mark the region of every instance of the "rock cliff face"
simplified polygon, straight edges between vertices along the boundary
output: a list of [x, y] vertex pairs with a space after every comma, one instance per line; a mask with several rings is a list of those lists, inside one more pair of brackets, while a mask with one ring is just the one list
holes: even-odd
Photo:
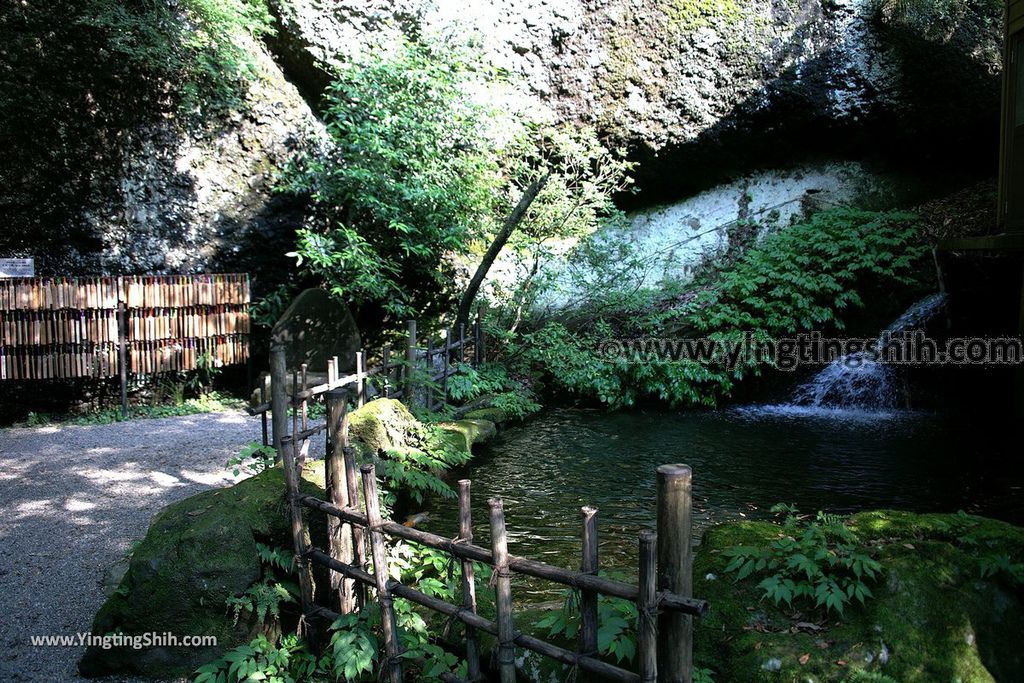
[[397, 3], [333, 2], [328, 13], [317, 0], [277, 0], [286, 34], [294, 36], [291, 62], [306, 64], [306, 74], [392, 32], [418, 30], [476, 36], [497, 63], [519, 80], [521, 97], [542, 103], [562, 119], [594, 124], [603, 134], [632, 150], [641, 163], [638, 175], [645, 202], [675, 199], [719, 179], [759, 165], [778, 166], [793, 161], [795, 141], [803, 151], [828, 153], [873, 150], [944, 158], [970, 156], [980, 144], [990, 158], [996, 148], [1002, 5], [994, 0], [640, 0], [487, 0], [471, 3], [406, 1]]
[[[39, 203], [0, 201], [0, 205], [26, 216], [13, 236], [0, 238], [0, 254], [36, 255], [40, 273], [139, 272], [245, 269], [273, 279], [273, 267], [284, 267], [294, 228], [303, 220], [303, 200], [273, 193], [274, 177], [300, 139], [317, 134], [316, 107], [332, 63], [401, 31], [474, 36], [513, 78], [515, 106], [545, 107], [556, 118], [595, 125], [609, 139], [630, 149], [639, 163], [639, 197], [623, 200], [644, 204], [674, 200], [759, 167], [780, 167], [799, 161], [795, 153], [840, 156], [849, 152], [976, 163], [994, 158], [998, 115], [1001, 2], [988, 0], [484, 0], [472, 3], [418, 0], [269, 0], [278, 33], [248, 47], [261, 68], [242, 106], [186, 132], [175, 117], [127, 118], [115, 138], [123, 154], [88, 178], [70, 211], [35, 220]], [[35, 232], [79, 236], [33, 250]]]

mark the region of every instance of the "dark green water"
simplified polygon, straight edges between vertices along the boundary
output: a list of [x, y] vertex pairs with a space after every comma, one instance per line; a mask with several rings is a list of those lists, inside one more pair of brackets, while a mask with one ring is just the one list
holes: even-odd
[[[711, 412], [605, 412], [564, 409], [550, 410], [520, 426], [507, 429], [457, 477], [473, 480], [474, 517], [478, 543], [486, 543], [486, 498], [499, 494], [504, 500], [512, 552], [568, 567], [578, 563], [581, 505], [598, 506], [602, 566], [634, 568], [637, 536], [642, 528], [653, 528], [655, 511], [654, 475], [658, 464], [680, 462], [693, 466], [696, 522], [699, 528], [725, 519], [770, 517], [768, 509], [777, 502], [793, 503], [806, 513], [822, 509], [845, 512], [886, 507], [922, 511], [966, 511], [1024, 524], [1022, 441], [1015, 422], [901, 412], [879, 413], [819, 410], [783, 406], [738, 408]], [[456, 534], [456, 507], [453, 501], [435, 501], [428, 529], [448, 535]]]

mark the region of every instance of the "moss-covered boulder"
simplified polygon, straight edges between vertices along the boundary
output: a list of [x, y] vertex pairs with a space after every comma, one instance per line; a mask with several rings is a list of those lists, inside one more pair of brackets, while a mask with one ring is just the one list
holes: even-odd
[[418, 435], [422, 433], [423, 426], [400, 401], [393, 399], [377, 399], [352, 412], [349, 417], [349, 430], [350, 440], [365, 445], [372, 455], [390, 450], [407, 448]]
[[448, 443], [459, 450], [467, 453], [471, 452], [474, 444], [483, 443], [492, 438], [498, 432], [495, 423], [485, 419], [464, 419], [453, 422], [442, 423], [438, 425], [442, 431], [441, 437]]
[[509, 417], [505, 411], [500, 408], [493, 407], [484, 407], [467, 412], [465, 416], [467, 419], [478, 420], [486, 420], [499, 425], [509, 421]]
[[972, 516], [877, 511], [856, 514], [849, 523], [884, 569], [880, 579], [870, 586], [875, 595], [864, 606], [850, 605], [840, 617], [805, 608], [779, 608], [761, 598], [758, 574], [738, 582], [724, 569], [729, 560], [721, 551], [732, 546], [763, 546], [780, 535], [781, 526], [762, 522], [730, 523], [712, 527], [705, 534], [695, 560], [695, 594], [710, 601], [712, 611], [696, 628], [696, 664], [714, 670], [716, 682], [791, 681], [865, 681], [913, 683], [953, 682], [972, 683], [1024, 680], [1024, 618], [1022, 585], [1002, 571], [984, 578], [981, 569], [983, 558], [1006, 556], [1019, 563], [1024, 556], [1024, 529], [1001, 522]]
[[[352, 444], [363, 455], [375, 455], [394, 450], [422, 449], [430, 447], [426, 428], [400, 401], [392, 399], [377, 399], [352, 412], [349, 418], [349, 433]], [[494, 436], [496, 429], [494, 422], [484, 419], [466, 419], [453, 422], [439, 423], [440, 437], [448, 445], [467, 454], [471, 452], [473, 445], [484, 442]]]
[[[154, 647], [137, 650], [128, 648], [89, 648], [78, 666], [83, 675], [136, 674], [151, 676], [185, 676], [202, 664], [253, 638], [254, 625], [241, 620], [234, 624], [226, 609], [225, 599], [241, 593], [262, 576], [256, 542], [276, 547], [291, 548], [282, 468], [275, 467], [231, 487], [203, 492], [167, 506], [157, 515], [145, 537], [133, 553], [127, 572], [116, 591], [101, 608], [94, 619], [92, 634], [119, 632], [127, 634], [172, 633], [179, 638], [189, 635], [217, 636], [217, 647]], [[310, 464], [303, 476], [303, 489], [313, 495], [323, 496], [323, 463]]]

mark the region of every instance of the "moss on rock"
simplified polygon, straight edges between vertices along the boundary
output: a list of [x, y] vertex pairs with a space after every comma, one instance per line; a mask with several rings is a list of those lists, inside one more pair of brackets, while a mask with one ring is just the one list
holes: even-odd
[[1024, 631], [1021, 587], [1003, 576], [981, 577], [980, 557], [1004, 554], [1019, 562], [1024, 555], [1024, 529], [1001, 522], [973, 516], [911, 513], [885, 510], [856, 514], [849, 523], [883, 566], [883, 575], [872, 587], [875, 596], [863, 607], [850, 605], [842, 618], [786, 608], [781, 609], [762, 599], [755, 577], [736, 582], [723, 569], [729, 560], [720, 551], [735, 545], [763, 546], [780, 535], [781, 527], [766, 522], [740, 522], [714, 526], [706, 531], [694, 565], [695, 594], [710, 601], [712, 611], [696, 628], [696, 665], [714, 669], [716, 681], [857, 681], [855, 670], [863, 670], [906, 683], [945, 681], [977, 682], [1020, 680], [1024, 677], [1024, 654], [1018, 644]]
[[422, 432], [422, 425], [400, 401], [393, 399], [379, 399], [369, 402], [349, 415], [349, 432], [351, 440], [360, 442], [366, 446], [372, 455], [390, 450], [408, 448], [415, 437]]
[[483, 419], [465, 419], [454, 422], [441, 423], [437, 426], [443, 431], [441, 437], [450, 445], [466, 453], [470, 453], [474, 444], [485, 442], [493, 437], [497, 432], [496, 423]]
[[486, 420], [498, 425], [505, 423], [510, 419], [506, 412], [499, 408], [492, 406], [473, 410], [466, 413], [465, 418], [473, 420]]
[[[256, 541], [279, 547], [291, 548], [282, 469], [277, 466], [228, 488], [203, 492], [167, 506], [157, 515], [145, 537], [134, 552], [127, 571], [117, 590], [97, 612], [91, 632], [95, 634], [118, 632], [134, 634], [171, 632], [180, 638], [187, 635], [211, 635], [217, 638], [217, 647], [155, 647], [138, 650], [127, 648], [89, 648], [78, 666], [83, 675], [137, 674], [149, 676], [184, 676], [226, 650], [248, 641], [254, 636], [253, 627], [240, 620], [236, 625], [226, 613], [225, 599], [241, 593], [262, 576]], [[302, 489], [313, 495], [323, 496], [323, 463], [313, 463], [303, 474]]]
[[[431, 442], [426, 425], [418, 421], [401, 402], [393, 399], [377, 399], [352, 412], [349, 419], [350, 439], [361, 455], [367, 456], [394, 451], [431, 449]], [[486, 419], [466, 419], [438, 424], [439, 432], [436, 436], [442, 440], [441, 447], [450, 447], [467, 454], [471, 453], [473, 444], [485, 442], [497, 432], [494, 422]]]

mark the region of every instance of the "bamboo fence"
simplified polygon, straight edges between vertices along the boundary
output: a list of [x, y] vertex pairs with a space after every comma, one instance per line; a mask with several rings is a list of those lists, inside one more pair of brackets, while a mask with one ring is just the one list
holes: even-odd
[[251, 327], [249, 317], [250, 288], [248, 274], [206, 274], [202, 275], [89, 277], [13, 278], [0, 280], [0, 380], [41, 380], [50, 379], [127, 377], [128, 373], [144, 375], [197, 369], [204, 357], [221, 366], [247, 362]]

